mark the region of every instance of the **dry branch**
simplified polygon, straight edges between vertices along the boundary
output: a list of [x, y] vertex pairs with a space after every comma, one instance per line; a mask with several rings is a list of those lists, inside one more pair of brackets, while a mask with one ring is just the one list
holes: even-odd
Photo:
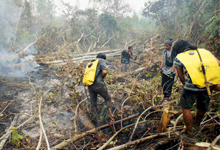
[[12, 101], [0, 112], [0, 116], [2, 116], [2, 114], [13, 101]]
[[220, 141], [220, 135], [218, 135], [214, 140], [207, 150], [209, 150], [213, 149], [214, 145], [218, 142], [219, 139]]
[[[30, 118], [21, 124], [17, 127], [15, 128], [18, 129], [30, 121], [32, 121], [30, 120], [34, 117], [30, 117]], [[14, 131], [11, 130], [10, 131], [3, 135], [0, 139], [1, 140], [5, 138]]]
[[[98, 149], [98, 150], [102, 150], [107, 146], [108, 146], [109, 143], [121, 132], [125, 129], [135, 125], [136, 124], [131, 124], [129, 125], [128, 125], [122, 128], [113, 135], [103, 146]], [[148, 121], [141, 121], [143, 122], [139, 122], [138, 124], [144, 123]]]
[[171, 101], [165, 104], [154, 106], [152, 106], [143, 111], [142, 113], [138, 118], [136, 122], [136, 124], [130, 137], [129, 141], [131, 141], [135, 132], [136, 129], [139, 121], [143, 114], [147, 112], [149, 110], [153, 108], [155, 108], [159, 107], [173, 103], [175, 101]]
[[84, 102], [86, 99], [87, 101], [87, 98], [83, 100], [79, 103], [78, 103], [75, 111], [74, 122], [75, 133], [77, 133], [77, 127], [76, 122], [76, 118], [78, 115], [78, 111], [80, 104]]
[[42, 130], [40, 130], [40, 136], [38, 144], [36, 150], [39, 150], [41, 145], [42, 138], [42, 134], [43, 134]]
[[123, 102], [121, 108], [121, 129], [123, 126], [122, 122], [123, 116], [123, 111], [124, 103], [131, 97], [127, 97]]
[[40, 98], [39, 107], [39, 120], [41, 131], [43, 132], [45, 140], [47, 145], [47, 149], [49, 150], [50, 148], [49, 142], [44, 128], [41, 116], [41, 109], [42, 97]]
[[[51, 148], [52, 150], [59, 149], [60, 149], [66, 146], [71, 142], [74, 142], [85, 136], [89, 135], [89, 134], [98, 132], [99, 130], [107, 127], [113, 124], [110, 123], [105, 125], [104, 125], [90, 130], [78, 135], [75, 135], [69, 139], [64, 141], [57, 145]], [[136, 114], [134, 115], [133, 115], [129, 117], [123, 119], [123, 121], [125, 121], [133, 118], [139, 115], [140, 114]], [[121, 122], [120, 120], [115, 122], [113, 123], [116, 124], [117, 124]]]
[[[160, 136], [164, 136], [170, 134], [170, 132], [163, 132], [165, 133], [160, 133], [153, 135], [143, 138], [142, 138], [138, 140], [133, 141], [129, 141], [128, 143], [114, 147], [115, 148], [111, 148], [108, 150], [113, 150], [126, 149], [130, 146], [132, 145], [136, 145], [147, 140], [155, 138]], [[173, 132], [172, 130], [171, 133]]]
[[113, 38], [114, 38], [116, 34], [113, 35], [113, 36], [108, 39], [106, 43], [105, 43], [100, 47], [102, 48]]
[[8, 132], [7, 130], [6, 135], [2, 141], [1, 140], [0, 146], [0, 150], [2, 150], [4, 146], [4, 145], [7, 140], [9, 136], [12, 131], [11, 128], [14, 127], [15, 124], [18, 117], [19, 116], [15, 116], [9, 128], [8, 127]]

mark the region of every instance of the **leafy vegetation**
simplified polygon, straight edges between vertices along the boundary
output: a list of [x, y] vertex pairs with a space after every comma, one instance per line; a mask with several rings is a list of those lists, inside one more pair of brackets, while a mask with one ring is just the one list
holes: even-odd
[[23, 135], [21, 135], [17, 133], [17, 129], [14, 127], [10, 130], [13, 130], [12, 135], [12, 143], [15, 144], [18, 149], [20, 146], [20, 140], [22, 140], [24, 138]]

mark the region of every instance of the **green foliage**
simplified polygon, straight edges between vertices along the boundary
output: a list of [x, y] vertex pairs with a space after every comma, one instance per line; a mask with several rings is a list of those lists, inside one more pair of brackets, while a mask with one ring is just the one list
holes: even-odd
[[215, 55], [219, 56], [220, 50], [220, 43], [219, 39], [220, 33], [220, 9], [217, 9], [214, 13], [213, 15], [206, 23], [207, 26], [205, 32], [204, 32], [208, 37], [209, 40], [206, 42], [207, 46], [207, 50], [208, 49], [214, 53]]
[[[161, 31], [161, 35], [165, 38], [171, 37], [175, 39], [176, 38], [186, 39], [191, 42], [189, 43], [195, 44], [199, 39], [200, 41], [203, 37], [203, 33], [205, 30], [205, 22], [210, 18], [211, 18], [216, 6], [220, 5], [220, 2], [215, 0], [211, 0], [211, 2], [207, 2], [204, 0], [199, 1], [195, 0], [158, 0], [158, 1], [146, 3], [145, 9], [143, 11], [144, 16], [153, 18], [156, 20], [156, 24], [160, 31]], [[213, 31], [213, 35], [217, 33]]]
[[107, 73], [106, 79], [107, 77], [106, 81], [107, 79], [107, 83], [112, 83], [113, 79], [113, 73], [112, 72], [108, 70]]
[[10, 130], [13, 130], [12, 135], [12, 143], [16, 145], [17, 148], [21, 147], [20, 146], [20, 140], [24, 139], [23, 138], [23, 135], [21, 135], [17, 133], [17, 129], [14, 127]]
[[101, 27], [105, 30], [107, 29], [109, 31], [113, 30], [114, 31], [121, 31], [121, 28], [117, 21], [115, 17], [107, 13], [104, 13], [100, 15], [100, 19], [99, 23]]
[[206, 33], [210, 34], [209, 38], [210, 40], [217, 36], [219, 32], [220, 28], [220, 16], [217, 15], [220, 14], [220, 10], [216, 10], [218, 11], [215, 11], [213, 17], [209, 19], [206, 23], [208, 25], [205, 31], [205, 33]]
[[153, 74], [153, 72], [149, 72], [146, 76], [147, 78], [151, 78]]

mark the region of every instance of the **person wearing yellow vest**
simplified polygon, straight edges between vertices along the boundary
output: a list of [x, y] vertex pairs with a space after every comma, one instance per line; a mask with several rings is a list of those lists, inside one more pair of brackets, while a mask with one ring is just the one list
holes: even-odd
[[97, 98], [98, 94], [103, 98], [105, 99], [105, 103], [103, 107], [110, 107], [111, 103], [111, 97], [109, 93], [105, 84], [104, 79], [106, 77], [107, 73], [107, 67], [105, 59], [106, 59], [106, 55], [104, 53], [100, 53], [95, 57], [99, 60], [98, 62], [96, 70], [95, 80], [92, 85], [89, 85], [88, 88], [90, 96], [90, 100], [91, 106], [90, 113], [93, 113], [93, 120], [94, 124], [97, 124], [97, 115], [98, 111], [97, 104]]
[[[196, 143], [195, 134], [193, 131], [193, 126], [196, 130], [200, 130], [200, 123], [205, 113], [209, 110], [209, 106], [210, 98], [207, 91], [207, 87], [213, 89], [214, 86], [220, 84], [220, 62], [212, 53], [207, 50], [203, 49], [197, 49], [197, 47], [192, 45], [185, 40], [181, 40], [174, 43], [173, 50], [171, 56], [174, 61], [174, 65], [177, 71], [177, 73], [184, 87], [182, 91], [179, 104], [182, 108], [183, 113], [183, 117], [186, 127], [186, 132], [182, 135], [182, 139], [186, 142], [193, 144]], [[191, 113], [191, 109], [196, 101], [197, 111], [195, 119], [194, 121]], [[205, 72], [203, 72], [201, 61], [202, 60]]]

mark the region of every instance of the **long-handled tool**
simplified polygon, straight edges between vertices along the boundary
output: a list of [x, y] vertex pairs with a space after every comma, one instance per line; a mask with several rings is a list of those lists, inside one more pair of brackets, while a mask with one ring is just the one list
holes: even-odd
[[211, 92], [210, 88], [208, 84], [211, 82], [209, 81], [207, 81], [206, 73], [205, 68], [203, 63], [202, 58], [200, 54], [198, 49], [196, 49], [199, 57], [200, 59], [202, 70], [205, 80], [205, 81], [207, 92], [210, 98], [211, 98]]

